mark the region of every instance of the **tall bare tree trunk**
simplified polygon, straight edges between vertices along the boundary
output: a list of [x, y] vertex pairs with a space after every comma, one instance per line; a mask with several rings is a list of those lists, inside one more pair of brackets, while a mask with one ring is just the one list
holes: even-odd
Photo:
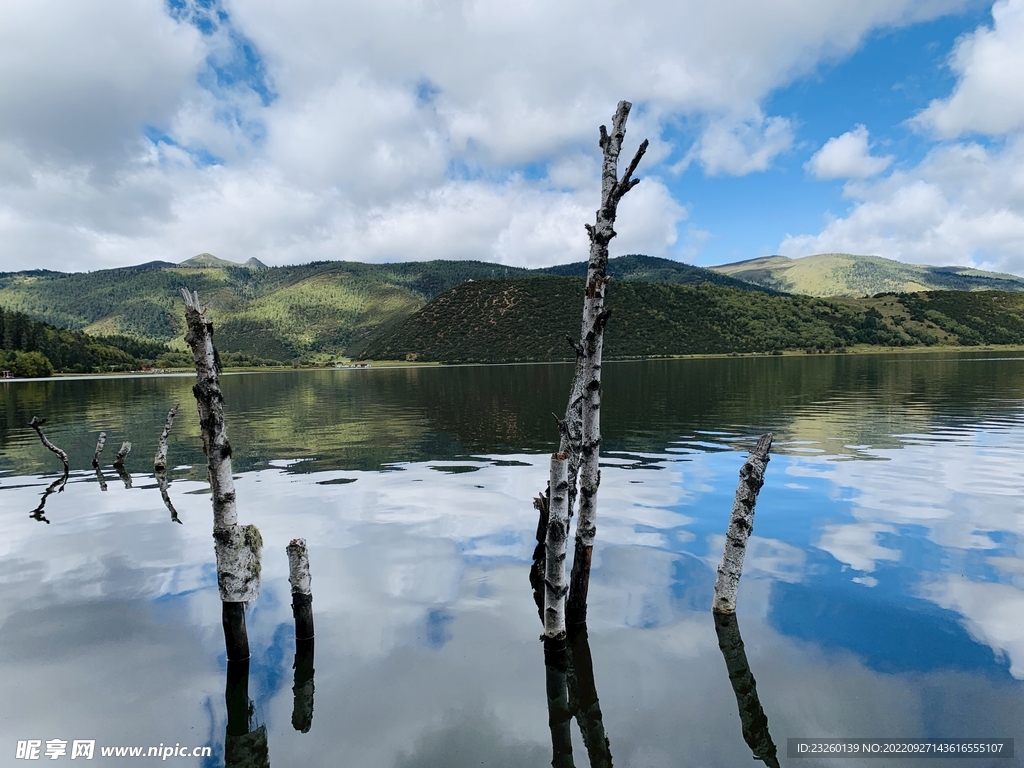
[[255, 525], [238, 525], [236, 497], [232, 474], [231, 451], [224, 420], [223, 395], [219, 385], [219, 362], [213, 343], [213, 327], [200, 304], [198, 294], [182, 289], [188, 330], [185, 339], [192, 351], [197, 377], [193, 390], [199, 413], [202, 438], [207, 459], [212, 495], [214, 519], [214, 535], [220, 596], [223, 603], [223, 621], [229, 660], [248, 658], [249, 652], [244, 617], [244, 605], [256, 599], [259, 593], [262, 539]]
[[545, 561], [545, 580], [544, 623], [545, 638], [552, 639], [564, 636], [566, 631], [565, 612], [565, 598], [568, 590], [565, 580], [565, 563], [569, 525], [568, 512], [568, 457], [564, 454], [553, 454], [550, 461], [549, 512], [546, 536]]
[[[586, 622], [587, 600], [593, 548], [596, 534], [597, 496], [600, 481], [599, 462], [600, 442], [601, 373], [604, 329], [610, 313], [604, 308], [609, 244], [616, 234], [614, 227], [618, 205], [623, 196], [639, 182], [632, 175], [648, 147], [647, 139], [643, 141], [622, 177], [618, 177], [618, 163], [631, 103], [621, 100], [613, 117], [611, 134], [602, 124], [599, 144], [603, 151], [602, 188], [601, 202], [594, 225], [585, 225], [591, 242], [580, 342], [576, 347], [578, 383], [574, 380], [571, 398], [579, 396], [579, 508], [573, 565], [566, 616], [571, 623]], [[567, 420], [562, 433], [571, 441], [577, 426]], [[575, 410], [570, 400], [571, 417], [575, 420]]]
[[736, 601], [743, 565], [747, 542], [753, 530], [755, 504], [763, 482], [773, 437], [772, 432], [762, 435], [740, 470], [740, 477], [736, 492], [721, 563], [718, 568], [713, 607], [714, 613], [731, 614], [736, 613]]

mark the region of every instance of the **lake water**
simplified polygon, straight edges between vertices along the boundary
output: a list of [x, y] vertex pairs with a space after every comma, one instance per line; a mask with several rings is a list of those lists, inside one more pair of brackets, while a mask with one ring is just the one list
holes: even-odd
[[[970, 760], [970, 765], [1020, 766], [1024, 729], [1024, 358], [981, 351], [973, 354], [775, 357], [606, 364], [598, 532], [589, 600], [589, 640], [594, 686], [615, 766], [749, 766], [752, 743], [770, 738], [783, 765], [906, 765], [906, 760], [789, 759], [787, 738], [1016, 737], [1017, 757]], [[557, 433], [551, 413], [564, 411], [570, 366], [527, 366], [274, 372], [223, 377], [241, 522], [258, 524], [264, 540], [262, 595], [249, 609], [251, 729], [263, 727], [271, 766], [545, 766], [553, 761], [544, 649], [528, 579], [537, 521], [531, 500], [543, 488]], [[101, 757], [101, 746], [210, 746], [211, 758], [168, 757], [170, 766], [223, 766], [228, 724], [225, 656], [212, 543], [212, 515], [190, 376], [0, 383], [0, 765], [18, 765], [17, 742], [63, 740], [95, 740], [95, 765], [151, 764], [154, 760]], [[739, 594], [737, 621], [767, 727], [751, 732], [750, 690], [735, 691], [736, 653], [727, 667], [709, 606], [740, 466], [759, 433], [776, 433]], [[294, 536], [309, 540], [317, 634], [311, 686], [308, 654], [296, 660], [285, 547]], [[167, 409], [182, 404], [170, 441], [169, 497], [182, 524], [174, 524], [152, 473], [152, 455]], [[72, 473], [63, 491], [43, 497], [61, 465], [26, 424], [34, 414], [47, 418], [47, 436], [70, 453]], [[99, 431], [108, 432], [102, 483], [89, 465]], [[309, 732], [292, 726], [296, 692], [306, 708], [315, 686]], [[108, 465], [123, 439], [134, 443], [123, 478]], [[571, 741], [576, 765], [588, 765], [587, 751], [574, 722]], [[581, 686], [585, 652], [576, 650]]]

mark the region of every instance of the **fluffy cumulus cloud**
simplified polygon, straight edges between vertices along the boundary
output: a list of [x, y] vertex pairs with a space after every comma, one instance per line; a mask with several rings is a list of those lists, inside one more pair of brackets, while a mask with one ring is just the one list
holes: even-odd
[[788, 237], [780, 246], [780, 253], [793, 256], [825, 252], [868, 253], [917, 263], [938, 264], [971, 264], [1015, 272], [1024, 269], [1024, 147], [1024, 137], [1012, 137], [1002, 147], [988, 148], [974, 142], [937, 146], [916, 168], [899, 170], [876, 182], [848, 182], [843, 194], [855, 203], [848, 215], [831, 218], [819, 234]]
[[[459, 257], [538, 266], [585, 256], [583, 226], [598, 204], [596, 126], [609, 120], [617, 100], [626, 96], [637, 105], [629, 121], [628, 152], [646, 135], [653, 143], [639, 174], [645, 182], [626, 198], [614, 251], [684, 256], [677, 234], [688, 209], [660, 180], [686, 156], [710, 174], [744, 174], [764, 170], [795, 142], [789, 119], [762, 113], [761, 103], [774, 89], [856, 49], [870, 31], [931, 18], [962, 6], [965, 0], [867, 0], [861, 4], [799, 0], [771, 7], [749, 0], [726, 6], [688, 0], [593, 3], [423, 0], [341, 1], [144, 0], [129, 6], [104, 0], [84, 6], [71, 0], [8, 0], [0, 15], [0, 268], [92, 269], [156, 259], [178, 261], [205, 250], [240, 262], [253, 255], [274, 264], [324, 258], [395, 259]], [[680, 120], [705, 127], [693, 147], [675, 145], [664, 136]]]
[[867, 128], [863, 125], [858, 125], [853, 130], [828, 140], [820, 150], [805, 164], [805, 168], [818, 179], [865, 178], [879, 174], [892, 163], [892, 156], [879, 157], [870, 155], [869, 136]]
[[947, 139], [973, 132], [995, 135], [1024, 130], [1024, 2], [1020, 0], [1000, 0], [992, 7], [993, 25], [985, 26], [959, 40], [951, 56], [950, 65], [959, 78], [953, 93], [947, 98], [933, 101], [916, 119], [917, 125]]
[[934, 101], [909, 123], [926, 135], [942, 139], [916, 167], [898, 167], [885, 178], [865, 181], [885, 168], [889, 159], [870, 156], [867, 131], [861, 127], [828, 142], [806, 167], [819, 178], [849, 178], [842, 192], [852, 205], [842, 216], [829, 215], [820, 233], [789, 236], [779, 246], [779, 253], [794, 256], [831, 251], [873, 254], [917, 263], [970, 265], [1010, 272], [1024, 271], [1024, 123], [1024, 48], [1020, 44], [1024, 31], [1024, 0], [1001, 0], [992, 7], [993, 25], [983, 26], [958, 40], [949, 63], [958, 80], [950, 96]]

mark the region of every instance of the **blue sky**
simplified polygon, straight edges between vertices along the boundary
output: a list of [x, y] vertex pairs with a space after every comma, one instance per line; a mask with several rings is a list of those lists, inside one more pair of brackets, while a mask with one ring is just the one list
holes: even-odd
[[465, 257], [533, 267], [582, 259], [598, 193], [597, 127], [624, 97], [634, 103], [626, 145], [649, 137], [653, 144], [639, 171], [643, 182], [623, 202], [613, 254], [637, 252], [711, 265], [778, 253], [794, 256], [833, 251], [874, 254], [915, 263], [971, 265], [1024, 274], [1024, 26], [1024, 0], [869, 0], [856, 4], [827, 0], [773, 2], [680, 0], [522, 2], [433, 0], [296, 0], [146, 0], [126, 9], [114, 0], [97, 0], [86, 9], [71, 0], [10, 0], [0, 13], [0, 271], [44, 267], [75, 272], [160, 259], [177, 262], [204, 251], [239, 262], [254, 256], [271, 265], [331, 259], [378, 261]]

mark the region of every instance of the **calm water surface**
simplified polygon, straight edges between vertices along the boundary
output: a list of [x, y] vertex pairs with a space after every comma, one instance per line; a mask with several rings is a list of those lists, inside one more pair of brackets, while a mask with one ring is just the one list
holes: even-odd
[[[1024, 357], [965, 355], [831, 356], [620, 363], [605, 365], [603, 470], [588, 622], [595, 685], [615, 766], [748, 766], [752, 747], [770, 737], [783, 765], [858, 765], [785, 757], [789, 737], [1009, 737], [1024, 742]], [[271, 766], [545, 766], [553, 760], [541, 628], [527, 581], [537, 520], [531, 500], [543, 487], [572, 369], [565, 365], [266, 373], [223, 377], [241, 521], [259, 525], [264, 543], [262, 594], [249, 611], [251, 728], [264, 727]], [[172, 765], [223, 766], [226, 739], [225, 658], [211, 536], [212, 514], [189, 376], [0, 383], [0, 766], [14, 765], [18, 740], [96, 740], [95, 765], [151, 764], [153, 759], [102, 758], [99, 746], [210, 745], [212, 758], [168, 758]], [[753, 733], [741, 714], [709, 606], [740, 465], [759, 433], [776, 434], [740, 589], [738, 616], [746, 658], [769, 729]], [[295, 536], [309, 540], [317, 630], [312, 723], [307, 733], [292, 727], [296, 694], [308, 706], [308, 656], [296, 661], [285, 546]], [[169, 498], [183, 524], [174, 524], [152, 473], [152, 454], [167, 411], [177, 401], [182, 405], [170, 442]], [[47, 435], [70, 454], [73, 472], [63, 492], [44, 495], [61, 465], [26, 425], [34, 414], [48, 418]], [[108, 432], [102, 481], [89, 465], [99, 431]], [[123, 440], [135, 444], [122, 477], [108, 465]], [[573, 725], [574, 762], [587, 766], [587, 750]], [[1021, 765], [1017, 758], [972, 760], [969, 765]]]

